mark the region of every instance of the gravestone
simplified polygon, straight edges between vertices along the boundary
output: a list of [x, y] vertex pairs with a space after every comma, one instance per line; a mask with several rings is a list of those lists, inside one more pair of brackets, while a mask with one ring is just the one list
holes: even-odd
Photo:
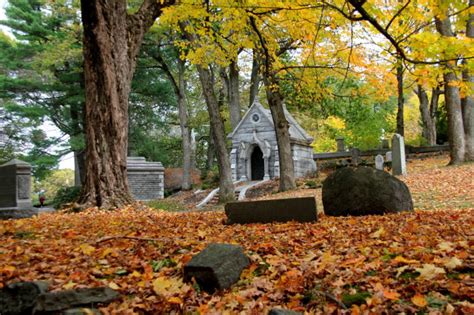
[[375, 168], [379, 170], [384, 170], [384, 160], [383, 156], [379, 154], [375, 158]]
[[130, 190], [135, 199], [143, 201], [162, 199], [164, 198], [164, 166], [159, 162], [147, 162], [144, 157], [127, 157], [127, 171]]
[[381, 142], [382, 149], [388, 149], [389, 147], [389, 140], [387, 139], [382, 139]]
[[32, 208], [31, 193], [31, 168], [30, 164], [20, 160], [15, 159], [0, 166], [0, 219], [21, 218], [30, 217], [38, 213], [37, 210]]
[[397, 178], [386, 172], [369, 167], [345, 167], [337, 170], [327, 177], [323, 183], [322, 194], [322, 198], [325, 214], [331, 216], [340, 216], [381, 215], [387, 213], [395, 213], [405, 211], [413, 211], [413, 203], [410, 192], [406, 184]]
[[336, 137], [337, 148], [337, 152], [345, 152], [345, 145], [344, 138], [342, 137], [338, 137], [337, 139]]
[[403, 136], [399, 135], [400, 134], [395, 134], [392, 139], [392, 174], [395, 175], [406, 175], [406, 162], [405, 149], [404, 140]]
[[228, 219], [226, 223], [230, 224], [264, 223], [293, 221], [302, 222], [310, 222], [317, 221], [317, 216], [316, 201], [314, 197], [305, 197], [301, 198], [294, 198], [267, 200], [251, 201], [230, 202], [225, 205], [225, 212]]
[[351, 165], [353, 166], [357, 166], [359, 165], [361, 161], [360, 156], [360, 150], [356, 148], [352, 148], [351, 151]]
[[386, 162], [392, 162], [392, 151], [388, 151], [387, 153], [386, 151], [386, 155], [385, 158]]
[[194, 278], [201, 288], [208, 292], [213, 292], [217, 289], [218, 290], [229, 288], [233, 284], [237, 282], [243, 269], [247, 267], [250, 262], [240, 246], [227, 244], [212, 243], [202, 251], [191, 259], [184, 267], [184, 281], [189, 282]]

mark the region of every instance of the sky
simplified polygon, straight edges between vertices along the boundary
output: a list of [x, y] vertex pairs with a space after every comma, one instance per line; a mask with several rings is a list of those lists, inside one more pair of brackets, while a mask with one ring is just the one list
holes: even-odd
[[[72, 153], [69, 153], [62, 158], [59, 167], [60, 169], [71, 168], [69, 169], [74, 169], [74, 157]], [[56, 137], [61, 136], [61, 133], [58, 128], [51, 123], [45, 123], [42, 128], [46, 133], [49, 137]], [[6, 0], [0, 0], [0, 20], [2, 20], [6, 18], [5, 13], [5, 7], [8, 1]], [[8, 29], [3, 26], [0, 26], [0, 29], [8, 32]]]

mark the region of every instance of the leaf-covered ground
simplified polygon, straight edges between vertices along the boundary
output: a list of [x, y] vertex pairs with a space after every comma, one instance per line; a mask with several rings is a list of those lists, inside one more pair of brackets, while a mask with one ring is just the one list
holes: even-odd
[[[313, 313], [346, 312], [356, 314], [385, 312], [474, 313], [474, 257], [473, 252], [474, 202], [472, 177], [474, 165], [443, 167], [444, 159], [436, 158], [410, 164], [409, 175], [404, 179], [411, 189], [417, 208], [417, 212], [382, 216], [335, 218], [322, 216], [318, 222], [309, 224], [293, 223], [236, 225], [229, 226], [222, 224], [225, 215], [221, 212], [172, 213], [147, 209], [129, 208], [114, 212], [91, 210], [78, 214], [42, 214], [38, 218], [13, 221], [0, 222], [0, 285], [23, 280], [49, 280], [52, 290], [107, 285], [121, 292], [122, 299], [100, 309], [105, 313], [248, 313], [261, 314], [276, 306]], [[182, 282], [182, 266], [212, 241], [240, 244], [251, 259], [251, 265], [243, 273], [238, 283], [228, 290], [211, 295], [201, 291], [196, 284]]]

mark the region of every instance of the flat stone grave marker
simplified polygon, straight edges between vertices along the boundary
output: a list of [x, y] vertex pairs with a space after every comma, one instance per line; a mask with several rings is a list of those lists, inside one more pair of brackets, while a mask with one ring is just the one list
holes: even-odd
[[213, 293], [214, 291], [228, 288], [238, 280], [243, 269], [247, 267], [250, 262], [240, 246], [230, 244], [212, 243], [198, 254], [193, 257], [184, 267], [184, 281], [189, 282], [193, 277], [203, 290]]
[[225, 205], [225, 212], [228, 219], [226, 223], [230, 224], [264, 223], [293, 221], [302, 222], [310, 222], [317, 221], [317, 216], [316, 201], [314, 197], [303, 197], [301, 198], [294, 198], [267, 200], [231, 202]]
[[379, 154], [375, 158], [375, 168], [379, 170], [384, 170], [384, 160], [383, 156]]

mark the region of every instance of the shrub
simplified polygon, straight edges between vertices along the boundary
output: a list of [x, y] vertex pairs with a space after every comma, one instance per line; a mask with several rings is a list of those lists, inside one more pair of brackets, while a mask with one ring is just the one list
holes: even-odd
[[62, 208], [65, 204], [74, 202], [78, 199], [80, 192], [80, 187], [63, 187], [58, 190], [58, 191], [56, 195], [51, 203], [54, 208], [58, 209]]

